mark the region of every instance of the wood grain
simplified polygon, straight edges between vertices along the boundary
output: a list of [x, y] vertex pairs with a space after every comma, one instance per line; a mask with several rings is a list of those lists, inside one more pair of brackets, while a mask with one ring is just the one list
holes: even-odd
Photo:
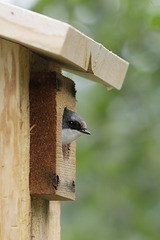
[[62, 142], [61, 138], [62, 132], [62, 119], [64, 108], [67, 107], [75, 112], [75, 94], [74, 83], [70, 80], [55, 72], [31, 72], [30, 89], [30, 121], [31, 131], [30, 140], [31, 144], [30, 155], [30, 191], [32, 195], [41, 197], [42, 198], [50, 200], [71, 200], [75, 199], [75, 143], [66, 146], [62, 150]]
[[[31, 235], [33, 240], [35, 239], [42, 240], [44, 239], [49, 240], [60, 240], [60, 233], [61, 229], [60, 222], [60, 202], [58, 201], [49, 201], [45, 199], [42, 199], [41, 196], [39, 197], [32, 197], [31, 200], [31, 212], [32, 210], [31, 218], [32, 216]], [[31, 72], [40, 72], [44, 74], [46, 72], [51, 72], [56, 71], [60, 72], [60, 70], [59, 66], [55, 63], [51, 62], [44, 58], [36, 54], [31, 54]], [[59, 138], [61, 138], [61, 134], [60, 133]]]
[[56, 131], [56, 123], [57, 125], [56, 116], [56, 73], [32, 73], [30, 80], [30, 125], [31, 129], [30, 136], [30, 182], [30, 191], [32, 195], [44, 196], [53, 195], [55, 194], [55, 190], [52, 184], [54, 174], [56, 173], [56, 140], [57, 136]]
[[[33, 239], [42, 240], [60, 240], [60, 202], [52, 202], [38, 198], [31, 199], [29, 189], [29, 170], [30, 148], [30, 130], [29, 107], [29, 86], [30, 64], [30, 55], [32, 55], [29, 50], [17, 44], [4, 40], [0, 39], [0, 122], [0, 201], [0, 239], [19, 240], [29, 240]], [[37, 57], [38, 61], [37, 63], [32, 65], [31, 69], [35, 68], [37, 64], [41, 66], [40, 62], [44, 63], [52, 68], [53, 65]]]
[[123, 83], [128, 67], [128, 63], [110, 51], [100, 44], [96, 42], [68, 24], [18, 7], [2, 2], [0, 2], [0, 36], [26, 46], [39, 54], [43, 55], [52, 59], [52, 60], [60, 62], [61, 66], [68, 71], [72, 71], [77, 74], [84, 77], [100, 83], [107, 87], [112, 87], [120, 89]]
[[58, 201], [50, 201], [41, 199], [36, 197], [32, 197], [32, 206], [31, 204], [32, 210], [32, 221], [31, 236], [31, 240], [56, 240], [60, 240], [60, 229], [61, 231], [60, 224], [60, 202]]
[[30, 234], [31, 219], [30, 208], [29, 179], [29, 51], [25, 48], [17, 44], [4, 40], [0, 39], [0, 114], [0, 160], [1, 164], [0, 171], [0, 212], [1, 210], [0, 219], [0, 239], [21, 240], [30, 240]]

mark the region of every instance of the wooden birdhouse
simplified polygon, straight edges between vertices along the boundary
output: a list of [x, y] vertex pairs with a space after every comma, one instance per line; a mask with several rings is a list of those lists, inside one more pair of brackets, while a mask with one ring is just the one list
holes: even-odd
[[120, 89], [122, 85], [127, 69], [128, 63], [108, 50], [100, 44], [89, 38], [71, 26], [67, 24], [30, 11], [0, 2], [0, 7], [0, 159], [1, 163], [0, 174], [0, 209], [1, 213], [0, 218], [0, 239], [5, 240], [27, 240], [31, 239], [42, 240], [60, 240], [60, 201], [65, 200], [75, 200], [75, 186], [76, 146], [75, 141], [62, 147], [62, 118], [65, 107], [75, 112], [76, 106], [76, 94], [75, 85], [72, 80], [62, 76], [61, 71], [63, 69], [100, 83], [107, 87], [112, 88]]

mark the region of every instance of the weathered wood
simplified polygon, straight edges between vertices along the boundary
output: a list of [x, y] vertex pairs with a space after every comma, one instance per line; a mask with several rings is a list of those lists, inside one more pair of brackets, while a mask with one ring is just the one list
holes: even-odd
[[62, 150], [62, 120], [63, 112], [65, 107], [75, 111], [75, 92], [74, 83], [70, 80], [55, 72], [45, 72], [35, 73], [31, 73], [30, 90], [30, 119], [31, 133], [30, 140], [31, 144], [30, 155], [30, 190], [31, 194], [43, 198], [50, 200], [71, 200], [75, 199], [75, 143], [65, 146]]
[[[0, 180], [0, 239], [27, 240], [33, 239], [60, 240], [60, 202], [52, 202], [36, 198], [31, 200], [29, 189], [29, 169], [30, 147], [30, 130], [29, 107], [29, 58], [30, 53], [29, 50], [17, 44], [4, 40], [0, 39], [0, 120]], [[41, 61], [38, 56], [38, 64], [32, 64], [32, 69], [41, 62], [46, 63], [46, 68], [44, 63], [43, 68], [53, 69], [52, 63], [48, 63], [48, 68], [46, 60]], [[41, 237], [34, 238], [34, 236], [43, 236]], [[44, 223], [45, 219], [47, 224], [45, 226]], [[45, 214], [46, 218], [44, 219], [43, 218]]]
[[61, 212], [60, 207], [60, 202], [58, 201], [49, 201], [48, 215], [47, 222], [47, 233], [48, 239], [46, 240], [60, 240], [61, 233], [60, 220], [60, 216]]
[[62, 118], [64, 110], [66, 107], [71, 110], [75, 112], [76, 111], [75, 86], [74, 82], [70, 79], [66, 78], [59, 74], [57, 74], [57, 78], [60, 83], [60, 87], [56, 97], [57, 105], [57, 151], [56, 149], [57, 155], [56, 172], [59, 177], [60, 182], [57, 188], [56, 194], [62, 198], [64, 200], [75, 200], [75, 184], [76, 162], [76, 141], [66, 145], [62, 149]]
[[11, 40], [26, 46], [38, 53], [60, 62], [66, 70], [74, 71], [75, 73], [100, 83], [107, 87], [111, 86], [120, 90], [128, 67], [128, 63], [108, 50], [100, 44], [96, 42], [69, 25], [54, 19], [20, 8], [6, 3], [0, 2], [0, 36]]
[[30, 229], [31, 221], [30, 204], [29, 181], [29, 106], [29, 50], [17, 44], [9, 42], [10, 41], [0, 39], [0, 165], [0, 212], [1, 210], [0, 219], [0, 239], [5, 240], [30, 240]]
[[32, 222], [31, 235], [31, 239], [42, 240], [60, 240], [60, 202], [56, 201], [51, 201], [40, 199], [41, 198], [32, 197], [32, 205], [31, 203], [32, 211]]
[[[56, 201], [50, 201], [46, 200], [36, 197], [32, 197], [31, 200], [32, 218], [32, 222], [31, 231], [32, 239], [45, 240], [43, 239], [50, 240], [60, 240], [60, 228], [61, 230], [60, 223], [60, 202]], [[61, 72], [57, 64], [51, 62], [35, 54], [32, 54], [31, 59], [31, 72], [43, 72], [41, 73], [55, 71]], [[58, 128], [61, 128], [60, 124]], [[61, 137], [61, 135], [58, 136]]]

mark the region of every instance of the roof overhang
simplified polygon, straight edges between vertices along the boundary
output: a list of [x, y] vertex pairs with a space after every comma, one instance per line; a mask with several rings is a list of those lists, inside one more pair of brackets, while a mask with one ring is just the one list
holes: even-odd
[[0, 2], [0, 35], [1, 37], [20, 44], [27, 47], [35, 52], [40, 54], [60, 63], [65, 70], [71, 71], [86, 78], [100, 83], [107, 87], [112, 87], [118, 89], [120, 89], [124, 80], [128, 66], [128, 62], [127, 62], [110, 51], [100, 44], [96, 42], [68, 24], [16, 6]]

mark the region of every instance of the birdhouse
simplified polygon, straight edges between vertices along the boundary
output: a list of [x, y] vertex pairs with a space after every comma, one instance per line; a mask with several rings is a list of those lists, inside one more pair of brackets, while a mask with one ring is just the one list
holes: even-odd
[[75, 112], [76, 108], [76, 91], [74, 82], [62, 75], [61, 70], [64, 69], [91, 80], [98, 82], [108, 88], [113, 88], [120, 89], [122, 85], [127, 69], [128, 63], [108, 50], [100, 44], [89, 38], [71, 26], [67, 24], [30, 11], [0, 2], [0, 142], [0, 156], [1, 166], [0, 173], [1, 181], [0, 180], [1, 211], [0, 222], [1, 240], [25, 240], [34, 239], [38, 240], [51, 239], [60, 239], [60, 200], [75, 200], [76, 145], [75, 141], [70, 144], [62, 145], [62, 119], [65, 108], [69, 109]]

